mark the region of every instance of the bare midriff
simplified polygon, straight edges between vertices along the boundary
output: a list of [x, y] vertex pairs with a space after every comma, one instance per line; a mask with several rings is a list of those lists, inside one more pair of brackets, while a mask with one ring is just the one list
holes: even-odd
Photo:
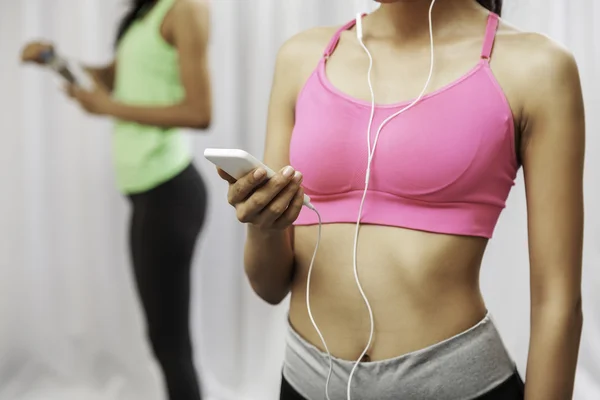
[[[358, 277], [373, 310], [375, 325], [373, 341], [364, 360], [371, 361], [389, 359], [425, 348], [467, 330], [485, 317], [486, 309], [479, 287], [479, 271], [487, 240], [483, 238], [438, 234], [393, 227], [361, 225], [358, 248]], [[310, 293], [311, 310], [333, 356], [346, 360], [357, 360], [369, 340], [370, 324], [368, 310], [357, 286], [353, 266], [354, 224], [325, 224], [322, 228], [322, 237], [312, 273]], [[317, 236], [317, 226], [295, 226], [296, 269], [292, 289], [290, 309], [290, 323], [299, 335], [323, 351], [324, 347], [308, 315], [306, 301], [307, 276]]]

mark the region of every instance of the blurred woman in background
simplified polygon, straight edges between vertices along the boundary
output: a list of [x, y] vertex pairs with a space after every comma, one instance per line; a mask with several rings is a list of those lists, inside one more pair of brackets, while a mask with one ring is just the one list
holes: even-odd
[[[129, 198], [133, 209], [130, 228], [130, 249], [137, 286], [145, 314], [149, 338], [155, 355], [163, 371], [170, 400], [200, 400], [201, 392], [193, 359], [189, 320], [191, 263], [196, 242], [204, 222], [207, 203], [207, 195], [204, 182], [193, 164], [191, 151], [178, 128], [207, 129], [211, 120], [211, 97], [207, 58], [207, 47], [209, 39], [209, 8], [201, 0], [134, 0], [119, 27], [116, 43], [116, 58], [110, 65], [99, 68], [86, 68], [95, 81], [95, 88], [89, 91], [72, 84], [68, 86], [68, 94], [90, 114], [111, 117], [116, 120], [113, 138], [114, 158], [118, 188]], [[44, 64], [44, 54], [56, 51], [51, 43], [34, 42], [27, 45], [22, 52], [22, 61]]]

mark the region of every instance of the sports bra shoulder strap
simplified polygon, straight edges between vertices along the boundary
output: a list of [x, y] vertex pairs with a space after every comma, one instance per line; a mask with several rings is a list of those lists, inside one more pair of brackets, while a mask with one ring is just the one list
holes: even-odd
[[[353, 19], [338, 29], [330, 41], [323, 54], [324, 57], [327, 58], [333, 53], [339, 42], [341, 34], [345, 31], [350, 29], [356, 24], [356, 20]], [[364, 16], [366, 14], [363, 14], [363, 18]]]
[[492, 51], [494, 44], [496, 34], [499, 23], [499, 16], [491, 11], [488, 18], [487, 24], [481, 58], [489, 60], [491, 56]]

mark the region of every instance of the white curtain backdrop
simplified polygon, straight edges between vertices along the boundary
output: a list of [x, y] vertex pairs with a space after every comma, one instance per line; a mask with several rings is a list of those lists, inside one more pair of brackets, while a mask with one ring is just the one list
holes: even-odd
[[[3, 141], [0, 147], [0, 235], [0, 400], [163, 400], [162, 383], [143, 336], [142, 320], [129, 269], [126, 248], [127, 203], [115, 192], [109, 149], [111, 122], [86, 116], [66, 100], [49, 73], [19, 66], [16, 59], [23, 41], [41, 37], [54, 40], [67, 55], [96, 64], [110, 60], [113, 31], [125, 0], [0, 0], [0, 129]], [[261, 156], [267, 104], [275, 55], [280, 44], [295, 32], [320, 24], [340, 24], [352, 18], [359, 4], [368, 5], [370, 1], [326, 0], [213, 0], [212, 68], [215, 106], [214, 126], [208, 134], [191, 134], [199, 165], [211, 188], [210, 215], [195, 263], [193, 325], [196, 352], [206, 390], [212, 400], [269, 400], [277, 397], [284, 344], [285, 303], [278, 307], [265, 306], [250, 290], [243, 275], [242, 260], [243, 231], [225, 201], [225, 185], [216, 177], [211, 166], [201, 158], [202, 149], [209, 146], [244, 148]], [[524, 29], [544, 32], [574, 51], [580, 66], [587, 106], [586, 225], [584, 292], [585, 323], [576, 384], [575, 400], [600, 400], [600, 208], [600, 136], [600, 81], [594, 76], [600, 66], [600, 3], [592, 0], [506, 0], [505, 19]], [[482, 276], [483, 291], [512, 355], [524, 373], [529, 332], [527, 246], [524, 192], [520, 176], [485, 258]]]

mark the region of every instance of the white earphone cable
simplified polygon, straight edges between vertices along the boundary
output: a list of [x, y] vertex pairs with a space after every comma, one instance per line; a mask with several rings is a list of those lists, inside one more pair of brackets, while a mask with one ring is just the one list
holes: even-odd
[[[370, 53], [366, 47], [362, 39], [362, 26], [358, 27], [360, 40], [358, 41], [367, 54], [369, 59], [369, 65], [367, 78], [370, 91], [371, 99], [371, 110], [369, 122], [368, 126], [367, 143], [368, 154], [369, 156], [369, 161], [371, 157], [371, 132], [375, 109], [375, 101], [374, 90], [372, 85], [372, 81], [371, 74], [373, 66], [373, 59]], [[363, 18], [360, 14], [357, 18]], [[358, 23], [360, 23], [361, 19], [357, 19]]]
[[[347, 387], [347, 400], [351, 400], [351, 385], [354, 374], [360, 362], [368, 351], [372, 343], [374, 334], [374, 320], [372, 308], [359, 280], [357, 262], [358, 240], [360, 223], [370, 180], [371, 165], [380, 133], [385, 125], [394, 118], [416, 105], [423, 97], [430, 83], [433, 74], [434, 62], [434, 49], [432, 15], [432, 11], [436, 0], [432, 0], [429, 10], [430, 55], [431, 60], [428, 78], [422, 91], [414, 101], [404, 108], [385, 119], [379, 127], [371, 149], [371, 133], [375, 110], [375, 97], [371, 77], [373, 65], [373, 59], [362, 39], [362, 15], [357, 15], [357, 36], [361, 46], [369, 57], [369, 65], [367, 78], [371, 96], [371, 110], [368, 127], [367, 138], [368, 159], [365, 180], [365, 185], [359, 209], [355, 232], [353, 250], [353, 265], [354, 275], [358, 288], [368, 310], [370, 321], [370, 333], [368, 341], [363, 351], [350, 372]], [[326, 400], [330, 400], [328, 389], [333, 369], [333, 359], [324, 337], [315, 320], [310, 305], [310, 285], [313, 267], [321, 238], [322, 220], [318, 211], [310, 202], [307, 207], [315, 212], [318, 218], [318, 228], [317, 241], [308, 271], [306, 293], [307, 310], [312, 324], [318, 334], [329, 359], [329, 369], [326, 382], [325, 391]]]
[[[369, 58], [368, 82], [371, 95], [371, 114], [367, 132], [368, 148], [369, 153], [365, 178], [365, 187], [360, 205], [355, 232], [353, 262], [355, 280], [362, 297], [368, 310], [370, 321], [370, 332], [368, 341], [363, 351], [355, 363], [350, 374], [347, 387], [347, 400], [351, 400], [351, 385], [354, 374], [360, 362], [368, 351], [372, 343], [374, 334], [374, 320], [372, 308], [368, 299], [364, 292], [358, 276], [357, 256], [359, 231], [363, 208], [370, 180], [371, 165], [380, 133], [385, 125], [394, 118], [408, 110], [418, 103], [424, 95], [430, 83], [433, 74], [434, 60], [434, 46], [433, 35], [432, 12], [435, 0], [431, 0], [429, 11], [430, 58], [431, 58], [429, 74], [426, 82], [418, 97], [414, 101], [404, 108], [385, 119], [380, 126], [376, 134], [372, 149], [370, 144], [371, 130], [375, 108], [375, 98], [371, 80], [371, 75], [373, 60], [371, 55], [364, 43], [362, 39], [362, 34], [358, 36], [359, 41]], [[361, 16], [356, 18], [363, 18]]]
[[322, 223], [321, 215], [315, 207], [310, 203], [305, 205], [316, 213], [318, 220], [318, 228], [317, 241], [310, 264], [307, 277], [306, 296], [307, 312], [308, 310], [309, 317], [313, 326], [317, 332], [328, 356], [329, 362], [329, 369], [326, 382], [325, 393], [326, 400], [330, 400], [328, 392], [328, 388], [333, 368], [333, 361], [332, 356], [324, 338], [314, 318], [310, 305], [310, 285], [313, 267], [321, 239]]

